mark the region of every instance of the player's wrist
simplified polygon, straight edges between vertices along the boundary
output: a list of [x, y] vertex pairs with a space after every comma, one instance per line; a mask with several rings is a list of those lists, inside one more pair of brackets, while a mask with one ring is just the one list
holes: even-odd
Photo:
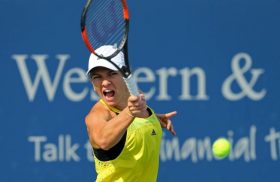
[[127, 108], [124, 110], [126, 114], [132, 118], [135, 118], [137, 116], [133, 116], [135, 115], [128, 109], [130, 108]]

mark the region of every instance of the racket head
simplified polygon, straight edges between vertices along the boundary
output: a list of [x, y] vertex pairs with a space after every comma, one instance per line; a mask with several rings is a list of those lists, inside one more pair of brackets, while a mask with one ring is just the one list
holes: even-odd
[[[88, 0], [83, 10], [81, 18], [81, 31], [82, 37], [86, 45], [90, 52], [91, 52], [100, 58], [109, 60], [115, 56], [126, 47], [128, 37], [129, 19], [129, 15], [126, 0]], [[111, 54], [106, 56], [99, 53], [95, 50], [104, 45], [113, 45], [116, 47], [115, 51]]]

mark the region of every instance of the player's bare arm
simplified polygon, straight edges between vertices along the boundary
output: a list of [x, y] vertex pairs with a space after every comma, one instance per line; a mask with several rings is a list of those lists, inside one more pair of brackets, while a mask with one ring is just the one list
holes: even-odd
[[146, 104], [145, 100], [141, 99], [140, 96], [131, 96], [128, 100], [128, 106], [124, 109], [117, 115], [107, 109], [99, 103], [96, 104], [88, 115], [85, 120], [89, 137], [91, 143], [94, 148], [100, 148], [106, 150], [111, 148], [118, 143], [124, 134], [126, 130], [131, 123], [135, 117], [148, 117], [148, 113], [146, 109]]

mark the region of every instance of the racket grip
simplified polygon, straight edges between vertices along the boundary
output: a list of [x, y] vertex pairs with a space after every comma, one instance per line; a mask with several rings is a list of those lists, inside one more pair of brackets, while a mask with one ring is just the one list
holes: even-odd
[[127, 78], [124, 78], [124, 80], [131, 95], [138, 96], [139, 94], [138, 87], [136, 83], [135, 79], [132, 75], [131, 73]]

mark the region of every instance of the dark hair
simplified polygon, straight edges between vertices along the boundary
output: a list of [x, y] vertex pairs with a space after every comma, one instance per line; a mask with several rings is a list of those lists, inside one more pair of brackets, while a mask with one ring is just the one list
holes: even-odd
[[90, 81], [92, 81], [93, 72], [95, 72], [93, 70], [95, 69], [92, 69], [88, 72], [87, 77], [89, 80]]

